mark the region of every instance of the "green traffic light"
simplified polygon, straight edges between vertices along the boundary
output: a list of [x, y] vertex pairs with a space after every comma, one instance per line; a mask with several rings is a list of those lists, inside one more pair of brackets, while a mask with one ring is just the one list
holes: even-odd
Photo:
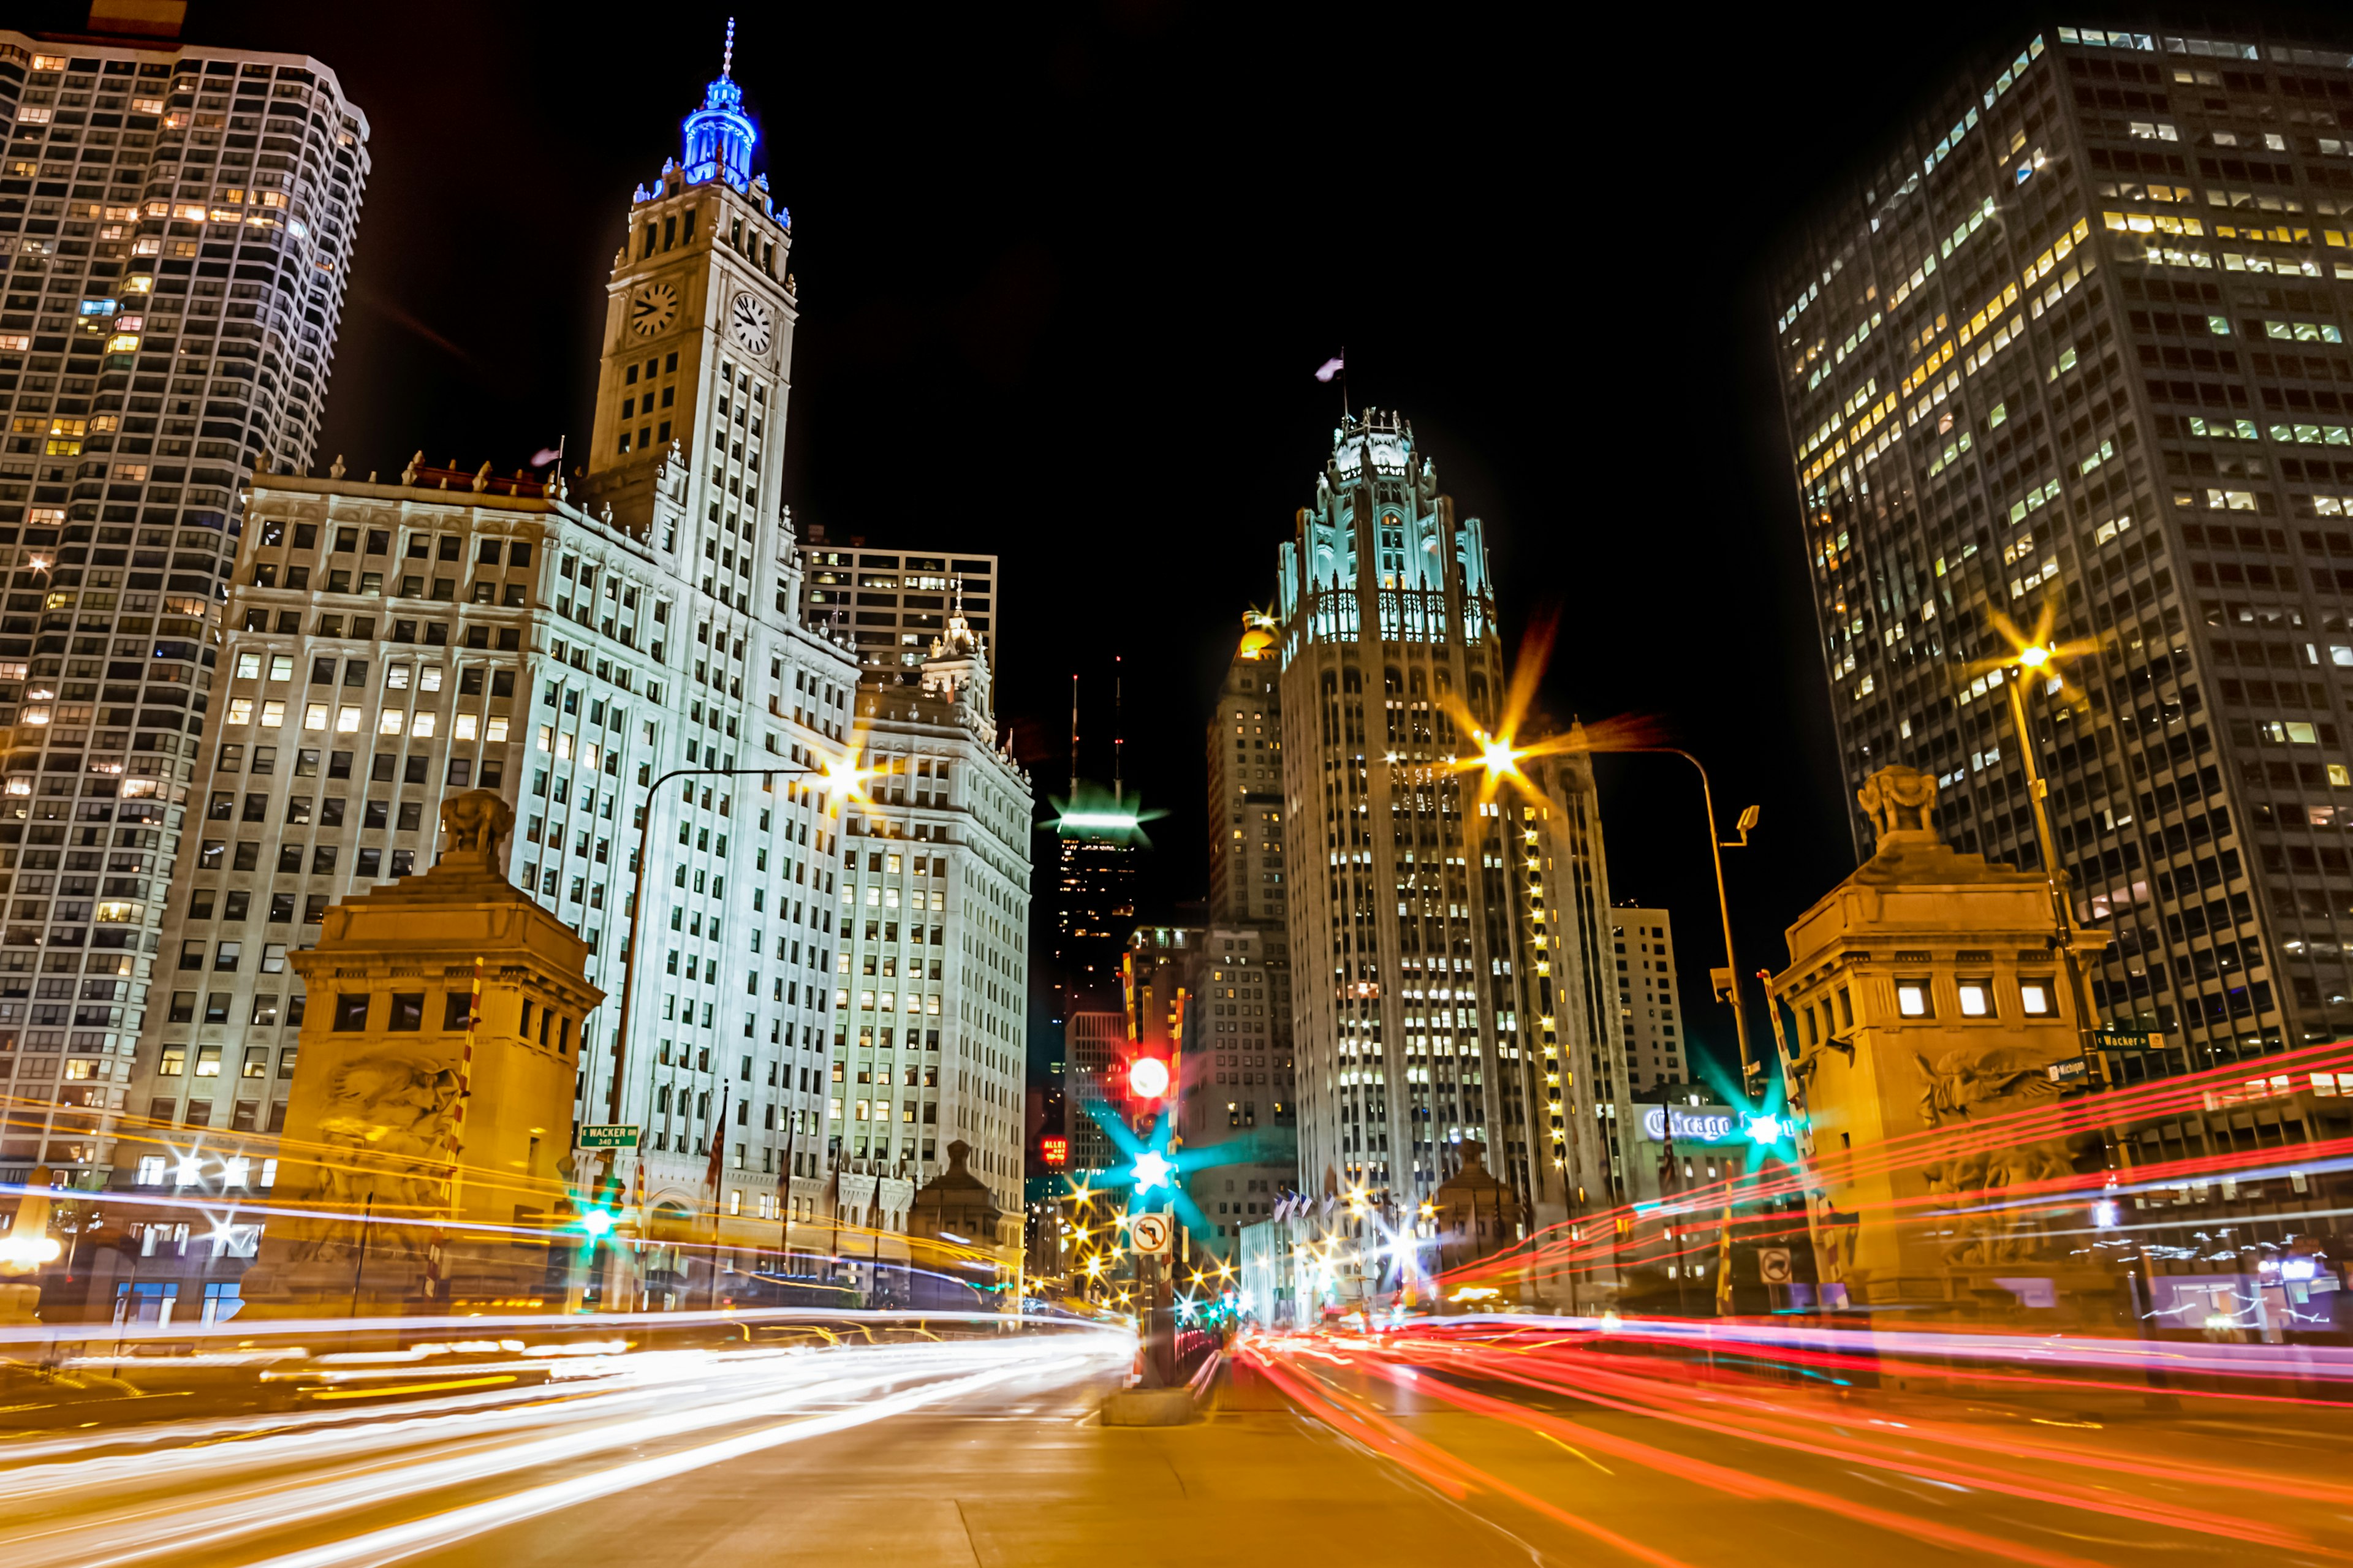
[[610, 1234], [615, 1225], [614, 1217], [609, 1211], [600, 1208], [593, 1208], [583, 1212], [578, 1220], [579, 1228], [592, 1240], [600, 1239]]

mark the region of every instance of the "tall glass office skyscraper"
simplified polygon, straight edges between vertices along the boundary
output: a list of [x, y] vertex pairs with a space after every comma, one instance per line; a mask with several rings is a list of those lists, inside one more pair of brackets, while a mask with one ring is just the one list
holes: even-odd
[[2170, 1048], [2153, 1067], [2201, 1065], [2353, 1029], [2353, 355], [2344, 346], [2353, 293], [2353, 76], [2347, 58], [2260, 36], [2191, 37], [2053, 28], [1959, 73], [1811, 223], [1775, 278], [1776, 342], [1828, 680], [1848, 781], [1899, 761], [1938, 775], [1940, 824], [1959, 847], [2028, 866], [2040, 858], [1998, 660], [2011, 650], [1997, 619], [2087, 645], [2059, 690], [2040, 679], [2025, 695], [2062, 858], [2081, 918], [2116, 935], [2094, 987], [2104, 1014], [2161, 1029]]

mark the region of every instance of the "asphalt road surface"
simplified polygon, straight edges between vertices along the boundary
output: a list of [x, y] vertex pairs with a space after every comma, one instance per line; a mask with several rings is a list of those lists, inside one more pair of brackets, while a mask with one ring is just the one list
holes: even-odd
[[1088, 1329], [1025, 1338], [797, 1352], [668, 1352], [588, 1359], [541, 1389], [426, 1392], [396, 1405], [231, 1416], [23, 1436], [0, 1451], [0, 1542], [10, 1568], [414, 1563], [490, 1568], [891, 1563], [1016, 1568], [1303, 1560], [1313, 1563], [1810, 1563], [1833, 1552], [1865, 1563], [2317, 1563], [2353, 1560], [2353, 1425], [2325, 1405], [2160, 1410], [2133, 1393], [1834, 1392], [1707, 1383], [1686, 1369], [1491, 1364], [1475, 1350], [1306, 1340], [1257, 1342], [1235, 1362], [1208, 1418], [1178, 1428], [1105, 1429], [1095, 1412], [1129, 1365], [1131, 1341]]

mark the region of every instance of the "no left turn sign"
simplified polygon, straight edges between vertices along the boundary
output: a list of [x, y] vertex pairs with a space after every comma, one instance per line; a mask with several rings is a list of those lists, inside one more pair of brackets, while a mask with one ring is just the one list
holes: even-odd
[[1136, 1251], [1142, 1254], [1155, 1256], [1167, 1253], [1172, 1236], [1172, 1226], [1168, 1215], [1159, 1213], [1148, 1213], [1133, 1216], [1129, 1225], [1131, 1242]]

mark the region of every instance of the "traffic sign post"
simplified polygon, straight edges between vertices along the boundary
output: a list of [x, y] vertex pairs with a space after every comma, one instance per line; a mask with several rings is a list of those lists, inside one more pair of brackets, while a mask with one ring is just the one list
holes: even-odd
[[641, 1128], [634, 1124], [585, 1125], [579, 1130], [577, 1146], [581, 1149], [634, 1149], [639, 1146]]
[[1164, 1213], [1153, 1212], [1134, 1215], [1128, 1223], [1132, 1247], [1140, 1255], [1158, 1258], [1167, 1254], [1173, 1236], [1173, 1227], [1169, 1215]]
[[1761, 1281], [1767, 1285], [1787, 1285], [1793, 1282], [1794, 1273], [1791, 1250], [1788, 1248], [1769, 1247], [1758, 1249], [1757, 1256]]
[[1136, 1260], [1135, 1279], [1140, 1297], [1138, 1318], [1142, 1342], [1139, 1369], [1143, 1387], [1167, 1387], [1174, 1373], [1173, 1270], [1169, 1260], [1175, 1230], [1171, 1215], [1163, 1211], [1147, 1211], [1126, 1217], [1127, 1243]]

